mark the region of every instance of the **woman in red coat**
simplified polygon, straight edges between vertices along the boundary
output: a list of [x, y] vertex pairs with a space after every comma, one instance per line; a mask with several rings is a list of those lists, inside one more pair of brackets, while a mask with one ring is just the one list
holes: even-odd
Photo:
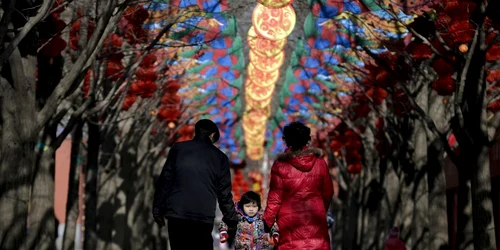
[[330, 243], [327, 225], [326, 214], [333, 196], [333, 186], [326, 162], [321, 158], [322, 150], [315, 148], [307, 148], [310, 140], [310, 128], [299, 122], [294, 122], [284, 127], [283, 138], [288, 148], [284, 153], [279, 155], [272, 167], [270, 187], [264, 214], [266, 225], [270, 227], [276, 221], [280, 229], [280, 236], [278, 244], [278, 250], [330, 250]]

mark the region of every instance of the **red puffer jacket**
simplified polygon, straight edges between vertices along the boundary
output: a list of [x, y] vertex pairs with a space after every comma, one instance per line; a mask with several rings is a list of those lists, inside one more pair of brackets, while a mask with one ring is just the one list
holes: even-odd
[[288, 149], [285, 153], [278, 156], [278, 160], [273, 164], [271, 172], [271, 180], [267, 203], [264, 214], [264, 219], [267, 225], [272, 226], [276, 220], [280, 230], [280, 236], [278, 246], [278, 250], [286, 250], [290, 249], [297, 250], [330, 250], [330, 243], [327, 225], [326, 213], [333, 196], [333, 185], [331, 180], [326, 162], [321, 158], [322, 152], [320, 149], [311, 148], [303, 150], [293, 152]]

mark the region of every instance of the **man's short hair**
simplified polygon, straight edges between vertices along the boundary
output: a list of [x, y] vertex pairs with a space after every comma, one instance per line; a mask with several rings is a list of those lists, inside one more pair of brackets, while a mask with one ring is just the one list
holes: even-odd
[[198, 121], [195, 125], [195, 135], [210, 136], [213, 132], [214, 134], [213, 141], [214, 143], [218, 141], [220, 137], [220, 133], [217, 125], [212, 121], [208, 119], [203, 119]]

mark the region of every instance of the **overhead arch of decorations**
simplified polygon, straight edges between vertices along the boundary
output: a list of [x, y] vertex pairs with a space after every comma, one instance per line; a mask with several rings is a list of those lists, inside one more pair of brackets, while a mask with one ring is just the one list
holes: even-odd
[[[209, 118], [219, 125], [221, 132], [219, 147], [227, 153], [233, 163], [240, 163], [245, 156], [240, 147], [243, 143], [242, 128], [237, 122], [241, 112], [241, 101], [239, 95], [243, 80], [240, 73], [244, 68], [243, 54], [241, 38], [237, 35], [235, 18], [227, 13], [229, 1], [201, 0], [172, 0], [170, 1], [160, 1], [148, 5], [153, 21], [146, 25], [153, 35], [157, 35], [165, 25], [167, 18], [172, 16], [176, 17], [175, 24], [168, 33], [160, 38], [157, 54], [166, 55], [160, 61], [168, 64], [169, 70], [175, 69], [175, 73], [170, 76], [171, 80], [165, 84], [178, 86], [175, 92], [176, 96], [169, 92], [164, 95], [161, 100], [162, 105], [158, 112], [158, 117], [170, 112], [162, 110], [180, 106], [172, 104], [181, 98], [183, 122], [192, 123], [198, 119]], [[192, 137], [192, 128], [182, 128], [178, 130], [184, 133], [178, 141], [187, 140]]]
[[[355, 72], [365, 72], [364, 66], [371, 60], [362, 47], [369, 49], [374, 53], [378, 53], [386, 51], [383, 45], [391, 44], [391, 41], [399, 41], [408, 34], [404, 24], [408, 24], [413, 21], [416, 7], [421, 8], [430, 1], [415, 1], [415, 6], [402, 1], [399, 9], [395, 10], [396, 16], [392, 15], [377, 2], [370, 0], [342, 0], [338, 1], [318, 0], [309, 0], [310, 11], [304, 23], [304, 38], [296, 42], [296, 46], [285, 74], [285, 80], [280, 95], [280, 106], [269, 127], [268, 138], [268, 150], [272, 156], [283, 151], [285, 146], [282, 140], [282, 128], [286, 123], [297, 120], [301, 120], [311, 126], [315, 132], [316, 139], [320, 141], [326, 137], [328, 131], [337, 126], [340, 122], [334, 114], [342, 112], [342, 106], [347, 104], [352, 100], [349, 92], [353, 90], [363, 74]], [[402, 22], [395, 22], [396, 17]]]
[[[179, 71], [172, 80], [180, 86], [177, 92], [165, 92], [162, 97], [162, 104], [168, 106], [180, 98], [183, 105], [193, 105], [193, 109], [182, 114], [198, 119], [204, 117], [212, 119], [221, 127], [222, 135], [220, 146], [230, 157], [235, 165], [247, 157], [254, 160], [261, 159], [265, 150], [273, 155], [285, 149], [281, 137], [281, 127], [293, 120], [301, 120], [312, 126], [321, 134], [339, 123], [333, 114], [342, 111], [340, 107], [352, 101], [349, 94], [361, 76], [355, 74], [356, 70], [364, 70], [365, 65], [370, 62], [369, 57], [361, 47], [368, 48], [374, 53], [384, 52], [385, 46], [394, 41], [400, 42], [407, 34], [405, 26], [413, 21], [415, 15], [425, 8], [430, 0], [417, 0], [410, 3], [402, 0], [383, 0], [386, 6], [392, 5], [399, 21], [375, 0], [308, 0], [310, 11], [303, 24], [304, 38], [297, 41], [289, 61], [284, 63], [286, 39], [295, 27], [296, 17], [292, 5], [294, 0], [257, 0], [252, 15], [252, 25], [248, 32], [247, 41], [243, 41], [236, 33], [236, 19], [228, 14], [229, 1], [209, 0], [171, 0], [155, 2], [156, 8], [149, 14], [157, 19], [148, 25], [149, 29], [159, 32], [164, 21], [159, 16], [184, 14], [173, 28], [174, 32], [160, 39], [160, 44], [168, 44], [176, 41], [191, 45], [181, 49], [162, 49], [164, 57], [158, 56], [155, 66], [174, 55], [179, 58], [169, 66]], [[271, 113], [271, 102], [280, 74], [285, 74], [285, 80], [279, 96], [280, 108]], [[244, 67], [243, 42], [247, 42], [249, 63], [246, 69], [246, 78], [241, 77]], [[285, 73], [279, 70], [283, 63], [289, 64]], [[168, 111], [158, 115], [174, 116], [175, 112]], [[241, 102], [244, 97], [246, 105], [241, 114]], [[245, 95], [240, 97], [240, 89], [245, 87]], [[142, 76], [148, 77], [148, 71], [145, 67]], [[380, 95], [379, 90], [373, 90], [373, 94]]]

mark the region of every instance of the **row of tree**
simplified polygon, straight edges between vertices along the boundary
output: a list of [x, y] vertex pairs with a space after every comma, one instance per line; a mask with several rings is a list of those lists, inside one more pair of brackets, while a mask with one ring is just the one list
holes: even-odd
[[[54, 212], [54, 186], [55, 152], [70, 134], [72, 138], [70, 176], [63, 249], [73, 249], [75, 244], [74, 238], [79, 210], [78, 201], [80, 180], [85, 184], [83, 227], [85, 249], [111, 249], [128, 245], [132, 249], [161, 247], [167, 243], [160, 241], [159, 231], [143, 234], [152, 228], [153, 222], [149, 216], [150, 208], [144, 206], [151, 203], [148, 199], [152, 197], [153, 173], [169, 145], [178, 138], [184, 139], [192, 137], [193, 129], [184, 125], [195, 106], [183, 105], [177, 92], [181, 86], [178, 80], [184, 71], [169, 67], [177, 58], [175, 50], [162, 54], [171, 47], [182, 48], [191, 44], [168, 39], [174, 32], [174, 26], [187, 16], [193, 16], [193, 10], [169, 8], [164, 10], [163, 23], [159, 31], [152, 34], [143, 24], [153, 21], [146, 3], [131, 1], [79, 1], [46, 0], [42, 1], [8, 1], [1, 5], [2, 17], [0, 23], [0, 165], [0, 249], [53, 249], [57, 233]], [[118, 233], [115, 228], [126, 228]], [[176, 27], [175, 32], [184, 31]]]
[[[334, 239], [335, 249], [383, 249], [383, 242], [390, 228], [397, 226], [401, 228], [401, 237], [411, 249], [447, 249], [454, 245], [459, 249], [497, 249], [496, 233], [491, 195], [491, 182], [489, 157], [490, 149], [497, 141], [500, 124], [499, 102], [500, 22], [498, 1], [448, 0], [433, 3], [408, 26], [398, 17], [399, 9], [385, 8], [390, 15], [410, 32], [404, 39], [382, 44], [388, 50], [379, 54], [366, 47], [357, 53], [364, 63], [363, 67], [346, 63], [342, 65], [356, 80], [354, 84], [347, 84], [348, 97], [339, 96], [325, 103], [324, 107], [337, 107], [341, 103], [342, 112], [332, 112], [332, 108], [320, 110], [321, 114], [330, 113], [341, 119], [342, 123], [333, 130], [323, 129], [329, 136], [319, 138], [319, 143], [328, 150], [332, 161], [339, 167], [340, 193], [333, 206], [338, 217]], [[445, 158], [449, 158], [457, 168], [459, 181], [457, 242], [449, 242], [444, 164]], [[362, 17], [351, 17], [351, 21], [359, 23]]]

